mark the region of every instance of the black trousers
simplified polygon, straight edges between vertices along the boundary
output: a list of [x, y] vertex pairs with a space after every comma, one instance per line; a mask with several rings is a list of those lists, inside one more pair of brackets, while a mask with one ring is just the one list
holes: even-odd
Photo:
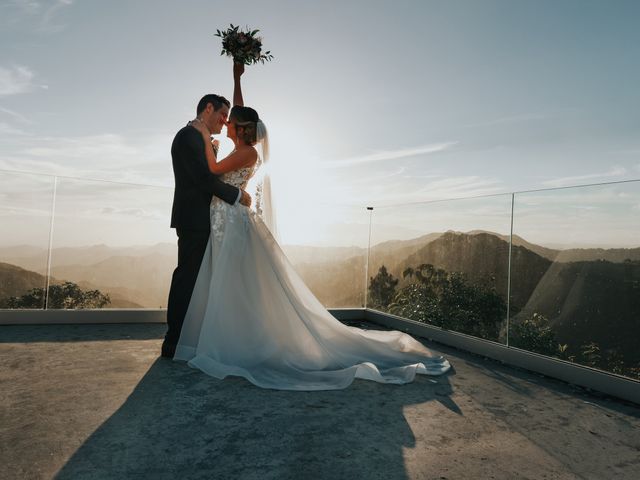
[[203, 231], [176, 229], [178, 240], [178, 266], [173, 272], [168, 301], [167, 312], [167, 320], [168, 328], [165, 338], [165, 342], [172, 345], [177, 344], [194, 287], [210, 234], [209, 230]]

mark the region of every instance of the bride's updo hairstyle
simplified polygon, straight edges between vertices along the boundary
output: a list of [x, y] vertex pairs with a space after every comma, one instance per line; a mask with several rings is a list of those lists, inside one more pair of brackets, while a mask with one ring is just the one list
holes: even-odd
[[257, 141], [257, 123], [259, 119], [258, 113], [253, 108], [235, 105], [231, 110], [229, 117], [229, 122], [233, 122], [236, 126], [236, 133], [239, 139], [248, 145], [254, 146]]

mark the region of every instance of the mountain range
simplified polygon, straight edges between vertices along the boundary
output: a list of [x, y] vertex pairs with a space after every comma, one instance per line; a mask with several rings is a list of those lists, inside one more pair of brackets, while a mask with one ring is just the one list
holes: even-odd
[[[511, 304], [513, 321], [519, 321], [537, 312], [549, 318], [560, 339], [568, 343], [582, 343], [596, 339], [602, 348], [619, 348], [640, 359], [635, 343], [640, 334], [640, 249], [581, 249], [559, 250], [533, 244], [514, 235], [511, 259]], [[323, 304], [333, 307], [360, 307], [364, 305], [367, 277], [373, 277], [382, 265], [399, 280], [398, 289], [410, 282], [401, 273], [407, 268], [427, 263], [451, 272], [462, 272], [472, 284], [491, 282], [499, 294], [506, 299], [509, 274], [509, 237], [486, 231], [430, 233], [410, 240], [395, 240], [374, 245], [370, 251], [357, 247], [327, 247], [288, 246], [282, 247], [302, 278]], [[58, 248], [51, 251], [52, 282], [73, 281], [85, 289], [97, 289], [111, 296], [111, 308], [164, 308], [176, 259], [175, 244], [115, 248], [102, 245], [77, 248]], [[0, 299], [24, 294], [32, 288], [45, 286], [47, 251], [27, 245], [0, 249]]]

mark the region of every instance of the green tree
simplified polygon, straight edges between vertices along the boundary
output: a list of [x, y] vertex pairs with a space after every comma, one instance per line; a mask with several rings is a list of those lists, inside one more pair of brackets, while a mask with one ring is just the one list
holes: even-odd
[[388, 308], [391, 313], [414, 320], [488, 339], [497, 339], [502, 321], [506, 311], [506, 305], [501, 296], [497, 294], [492, 282], [484, 282], [479, 285], [470, 284], [462, 273], [449, 273], [430, 264], [422, 264], [415, 268], [409, 267], [403, 271], [403, 277], [411, 279], [415, 277], [416, 281], [402, 288]]
[[403, 288], [388, 308], [394, 314], [415, 320], [436, 325], [442, 327], [442, 313], [440, 303], [440, 296], [445, 287], [447, 275], [444, 270], [436, 269], [431, 264], [422, 264], [416, 268], [408, 267], [403, 272], [403, 278], [413, 279], [414, 275], [418, 283], [411, 283]]
[[629, 377], [631, 372], [626, 371], [631, 369], [625, 367], [625, 359], [622, 353], [618, 349], [614, 348], [608, 350], [604, 352], [602, 363], [602, 368], [608, 371], [618, 374], [623, 375], [627, 374]]
[[581, 346], [581, 350], [580, 363], [593, 367], [598, 367], [600, 363], [601, 358], [601, 354], [599, 345], [592, 341], [588, 343]]
[[412, 283], [402, 288], [388, 307], [389, 313], [413, 320], [432, 324], [438, 326], [442, 326], [443, 322], [441, 309], [437, 298], [432, 295], [424, 288], [420, 284]]
[[442, 304], [443, 316], [449, 323], [448, 328], [482, 338], [494, 340], [498, 340], [501, 325], [506, 313], [506, 304], [502, 297], [496, 292], [495, 287], [489, 280], [476, 285], [470, 283], [463, 274], [455, 272], [449, 275], [444, 289], [442, 293]]
[[519, 323], [510, 324], [510, 344], [515, 347], [544, 355], [561, 357], [567, 353], [567, 345], [560, 345], [556, 338], [555, 334], [552, 330], [548, 319], [543, 314], [534, 313], [531, 317]]
[[575, 355], [572, 355], [569, 350], [569, 345], [567, 344], [558, 344], [558, 350], [557, 357], [563, 360], [568, 360], [566, 361], [574, 362], [575, 360]]
[[[65, 282], [62, 284], [49, 286], [48, 294], [48, 308], [55, 309], [95, 309], [102, 308], [110, 303], [110, 298], [108, 294], [103, 294], [98, 290], [83, 290], [76, 284], [72, 282]], [[3, 308], [16, 309], [40, 309], [44, 304], [44, 288], [34, 288], [24, 295], [17, 297], [10, 297], [2, 302]]]
[[396, 287], [399, 280], [395, 278], [389, 273], [383, 264], [375, 277], [371, 277], [368, 289], [369, 293], [368, 300], [368, 306], [375, 309], [385, 310], [389, 304], [391, 304], [396, 294]]

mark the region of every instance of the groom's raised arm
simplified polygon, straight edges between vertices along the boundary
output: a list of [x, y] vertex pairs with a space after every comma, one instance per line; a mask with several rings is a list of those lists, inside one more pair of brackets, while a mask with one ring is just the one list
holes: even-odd
[[241, 82], [240, 78], [244, 72], [244, 64], [234, 62], [233, 67], [234, 86], [233, 99], [233, 105], [244, 106], [243, 96], [242, 95]]
[[208, 193], [216, 196], [228, 203], [234, 205], [239, 199], [241, 194], [239, 189], [223, 182], [209, 171], [206, 158], [202, 136], [195, 128], [188, 128], [183, 131], [183, 136], [180, 146], [182, 150], [180, 157], [186, 171], [191, 180], [200, 188]]

